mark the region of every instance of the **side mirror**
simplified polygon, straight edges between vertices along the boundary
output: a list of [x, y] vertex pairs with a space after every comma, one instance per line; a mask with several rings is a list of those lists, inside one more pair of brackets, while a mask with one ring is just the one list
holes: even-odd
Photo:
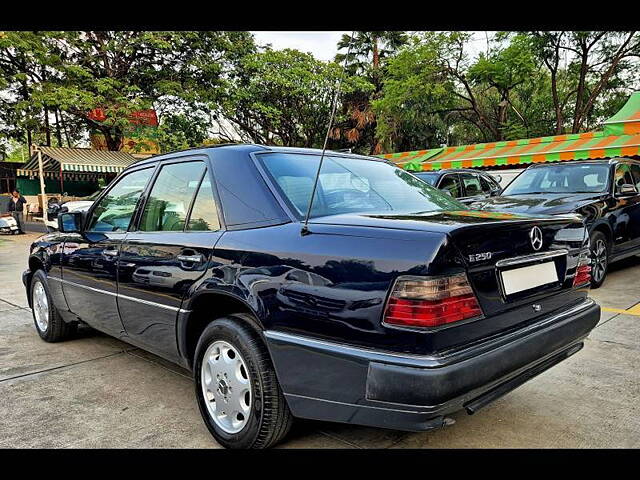
[[60, 232], [67, 233], [81, 233], [84, 216], [82, 212], [66, 212], [58, 215], [58, 228]]
[[617, 187], [617, 194], [620, 196], [628, 196], [637, 195], [638, 191], [635, 185], [629, 184], [623, 184], [623, 185]]
[[491, 196], [499, 196], [501, 194], [502, 190], [501, 188], [499, 188], [491, 190], [490, 195]]
[[492, 175], [495, 180], [499, 183], [503, 182], [502, 181], [502, 176], [500, 175]]

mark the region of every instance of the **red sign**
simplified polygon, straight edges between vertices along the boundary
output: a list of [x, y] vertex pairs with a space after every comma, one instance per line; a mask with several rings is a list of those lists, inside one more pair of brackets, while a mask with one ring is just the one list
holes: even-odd
[[[151, 109], [143, 110], [132, 112], [129, 118], [131, 123], [137, 125], [153, 126], [158, 127], [158, 119], [155, 110]], [[101, 108], [97, 108], [90, 111], [87, 115], [89, 119], [99, 122], [105, 121], [107, 117], [106, 114], [105, 109]]]

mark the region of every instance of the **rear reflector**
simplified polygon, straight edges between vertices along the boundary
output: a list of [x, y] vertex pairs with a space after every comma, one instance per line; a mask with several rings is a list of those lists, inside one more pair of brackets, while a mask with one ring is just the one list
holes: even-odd
[[432, 278], [426, 277], [399, 277], [394, 286], [386, 306], [384, 318], [384, 323], [394, 325], [414, 327], [435, 327], [483, 315], [481, 309], [464, 273], [445, 277]]
[[576, 269], [576, 273], [574, 278], [573, 285], [575, 287], [584, 286], [590, 283], [591, 280], [590, 251], [588, 249], [581, 251]]

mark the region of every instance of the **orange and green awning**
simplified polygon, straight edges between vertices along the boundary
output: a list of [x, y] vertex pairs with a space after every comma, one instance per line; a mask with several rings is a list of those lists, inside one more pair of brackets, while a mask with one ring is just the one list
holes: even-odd
[[513, 166], [534, 163], [607, 158], [640, 155], [640, 92], [636, 92], [630, 98], [627, 103], [619, 112], [604, 123], [604, 130], [577, 134], [571, 134], [469, 145], [382, 155], [406, 170], [425, 171], [453, 168], [475, 168]]
[[434, 148], [436, 149], [421, 150], [406, 152], [388, 154], [380, 155], [380, 157], [384, 158], [403, 168], [410, 170], [418, 170], [420, 169], [419, 165], [441, 153], [445, 148]]

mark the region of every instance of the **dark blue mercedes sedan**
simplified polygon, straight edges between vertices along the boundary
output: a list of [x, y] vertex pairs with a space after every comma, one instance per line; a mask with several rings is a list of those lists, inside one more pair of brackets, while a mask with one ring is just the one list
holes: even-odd
[[579, 216], [544, 216], [474, 211], [408, 173], [380, 159], [333, 152], [326, 153], [306, 228], [304, 224], [320, 160], [320, 151], [252, 145], [226, 145], [167, 154], [140, 161], [123, 172], [85, 212], [62, 213], [59, 218], [60, 232], [44, 235], [31, 245], [28, 269], [23, 276], [37, 331], [44, 341], [55, 342], [72, 337], [77, 324], [85, 324], [192, 370], [198, 404], [206, 425], [219, 444], [233, 448], [265, 448], [285, 437], [295, 417], [417, 431], [450, 425], [448, 415], [463, 408], [471, 414], [581, 349], [585, 338], [599, 321], [600, 309], [587, 295], [590, 278], [588, 235]]

